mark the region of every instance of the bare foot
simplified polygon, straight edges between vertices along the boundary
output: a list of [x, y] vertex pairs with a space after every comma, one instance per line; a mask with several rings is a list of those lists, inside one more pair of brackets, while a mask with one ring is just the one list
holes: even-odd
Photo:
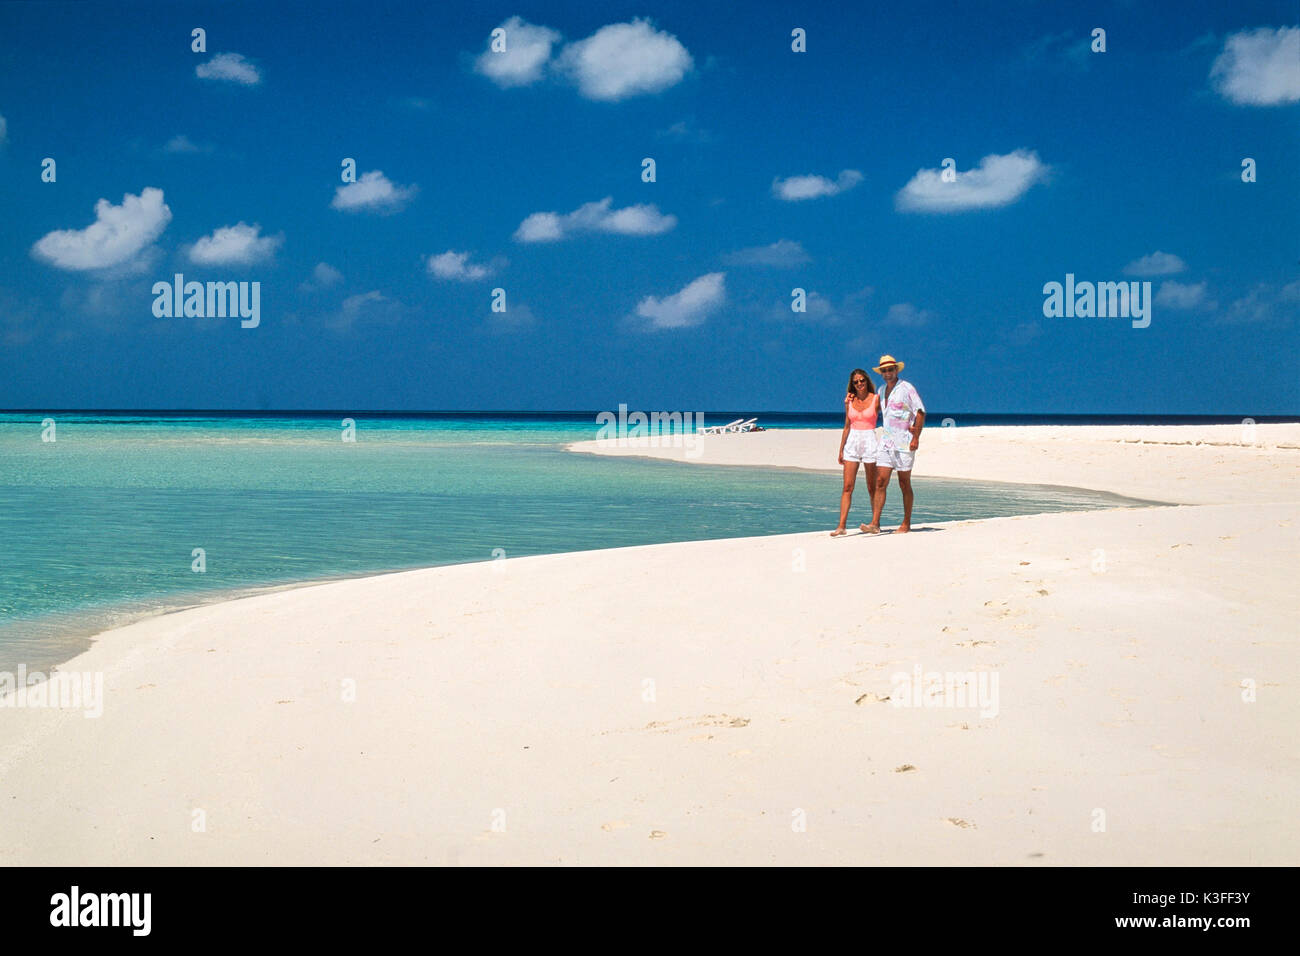
[[830, 536], [841, 536], [846, 534], [846, 529], [842, 526], [830, 532]]
[[905, 522], [896, 529], [894, 533], [906, 533], [910, 531], [910, 523]]
[[861, 524], [860, 529], [863, 533], [870, 534], [880, 534], [880, 528], [878, 524]]

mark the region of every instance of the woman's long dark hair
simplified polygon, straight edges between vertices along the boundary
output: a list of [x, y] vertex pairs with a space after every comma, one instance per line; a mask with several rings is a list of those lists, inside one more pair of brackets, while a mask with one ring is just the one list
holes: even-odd
[[863, 369], [855, 369], [851, 372], [847, 390], [850, 395], [856, 398], [856, 390], [853, 385], [853, 379], [860, 375], [866, 380], [868, 394], [872, 394], [876, 393], [876, 387], [868, 374]]

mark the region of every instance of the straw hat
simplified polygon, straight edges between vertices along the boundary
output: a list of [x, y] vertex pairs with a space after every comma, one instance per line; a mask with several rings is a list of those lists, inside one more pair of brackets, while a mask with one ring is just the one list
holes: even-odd
[[880, 374], [884, 366], [896, 366], [898, 371], [901, 372], [905, 366], [905, 363], [898, 361], [891, 355], [886, 354], [881, 357], [879, 361], [879, 365], [872, 370]]

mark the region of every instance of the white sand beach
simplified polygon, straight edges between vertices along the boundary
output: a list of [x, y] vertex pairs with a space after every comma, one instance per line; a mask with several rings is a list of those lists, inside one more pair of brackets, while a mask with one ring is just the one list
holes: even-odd
[[[1081, 486], [1175, 505], [919, 525], [908, 535], [830, 537], [822, 532], [512, 559], [309, 586], [164, 615], [109, 632], [61, 670], [104, 673], [103, 716], [43, 708], [0, 708], [0, 862], [7, 864], [776, 864], [1239, 865], [1300, 863], [1293, 795], [1300, 785], [1296, 575], [1300, 564], [1300, 425], [1259, 425], [1246, 446], [1241, 426], [927, 428], [915, 468], [918, 497], [928, 476]], [[574, 451], [681, 458], [688, 463], [837, 469], [838, 430], [774, 431], [709, 438], [693, 459], [683, 449], [576, 446]], [[976, 674], [998, 693], [982, 707], [906, 706], [894, 675]], [[839, 495], [827, 488], [827, 529], [833, 526]]]

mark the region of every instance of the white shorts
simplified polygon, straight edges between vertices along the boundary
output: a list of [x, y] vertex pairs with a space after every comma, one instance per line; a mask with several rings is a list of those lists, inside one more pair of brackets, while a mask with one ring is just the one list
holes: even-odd
[[877, 459], [877, 443], [875, 431], [867, 429], [850, 429], [844, 445], [843, 456], [845, 462], [875, 463]]
[[909, 450], [896, 448], [887, 442], [882, 442], [876, 456], [876, 462], [878, 466], [902, 472], [910, 472], [913, 467], [915, 453]]

